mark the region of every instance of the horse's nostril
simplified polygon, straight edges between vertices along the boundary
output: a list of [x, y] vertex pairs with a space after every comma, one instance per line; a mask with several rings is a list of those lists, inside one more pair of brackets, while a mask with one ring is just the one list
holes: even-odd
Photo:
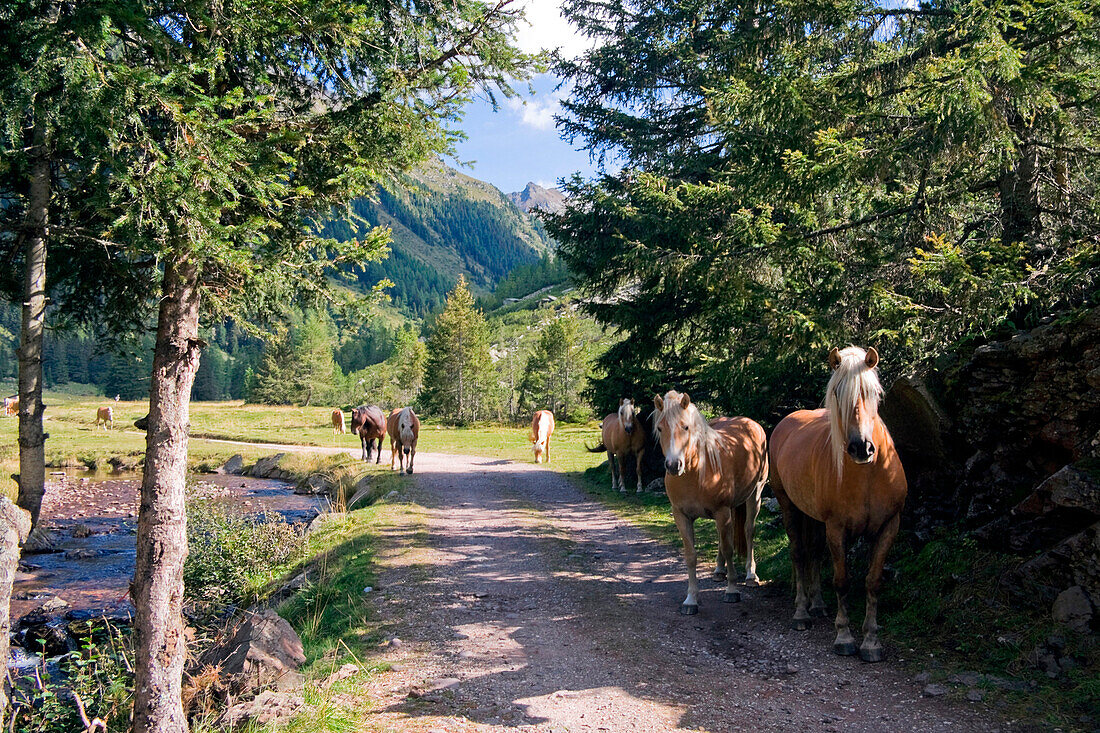
[[875, 447], [873, 443], [868, 443], [866, 447], [866, 451], [868, 456], [873, 455], [875, 452]]

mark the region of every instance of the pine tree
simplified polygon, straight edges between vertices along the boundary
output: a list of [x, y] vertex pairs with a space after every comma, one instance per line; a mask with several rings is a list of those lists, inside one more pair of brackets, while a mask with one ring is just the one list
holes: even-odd
[[292, 361], [293, 387], [296, 394], [294, 399], [307, 407], [315, 401], [322, 403], [331, 401], [335, 386], [344, 376], [334, 361], [333, 348], [332, 324], [330, 319], [316, 311], [311, 311], [307, 316], [295, 335], [295, 346], [291, 357]]
[[580, 338], [579, 324], [574, 316], [565, 316], [551, 321], [542, 332], [539, 341], [527, 360], [520, 386], [521, 398], [528, 409], [550, 409], [563, 418], [569, 418], [577, 409], [578, 397], [588, 370], [587, 346]]
[[493, 383], [489, 345], [489, 328], [483, 314], [474, 307], [474, 302], [464, 277], [460, 276], [457, 284], [448, 296], [443, 310], [436, 320], [433, 331], [427, 343], [427, 357], [421, 401], [425, 408], [441, 419], [462, 423], [477, 419], [485, 415], [492, 404]]

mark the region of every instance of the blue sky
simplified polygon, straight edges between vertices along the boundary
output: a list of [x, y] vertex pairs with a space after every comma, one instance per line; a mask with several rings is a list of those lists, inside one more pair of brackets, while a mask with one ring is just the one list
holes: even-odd
[[[560, 99], [566, 90], [554, 91], [560, 80], [545, 73], [532, 80], [534, 95], [528, 95], [526, 82], [515, 86], [521, 93], [521, 99], [501, 100], [497, 112], [486, 99], [477, 99], [468, 107], [464, 119], [457, 125], [469, 138], [457, 145], [457, 160], [473, 164], [459, 167], [453, 159], [446, 161], [466, 174], [490, 182], [506, 193], [521, 190], [529, 180], [549, 188], [578, 171], [589, 177], [596, 171], [586, 151], [578, 150], [561, 139], [553, 121], [553, 115], [560, 111]], [[588, 48], [588, 43], [560, 16], [559, 0], [523, 0], [529, 27], [520, 30], [516, 41], [524, 51], [535, 52], [543, 48], [559, 48], [571, 57]]]

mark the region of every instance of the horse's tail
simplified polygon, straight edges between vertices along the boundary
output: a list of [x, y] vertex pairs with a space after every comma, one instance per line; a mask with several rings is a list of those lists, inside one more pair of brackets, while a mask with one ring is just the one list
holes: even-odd
[[749, 550], [746, 531], [747, 511], [745, 504], [741, 504], [735, 508], [733, 521], [734, 537], [734, 549], [736, 554], [743, 558], [747, 558]]
[[601, 440], [595, 447], [588, 446], [585, 442], [585, 447], [588, 452], [595, 453], [601, 453], [607, 450], [605, 446]]

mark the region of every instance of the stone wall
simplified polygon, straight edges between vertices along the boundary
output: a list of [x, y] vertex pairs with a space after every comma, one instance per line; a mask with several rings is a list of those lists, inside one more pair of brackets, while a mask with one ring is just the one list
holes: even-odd
[[899, 447], [910, 483], [905, 523], [922, 535], [935, 525], [960, 523], [986, 546], [1029, 558], [1005, 579], [1006, 589], [1024, 596], [1043, 598], [1073, 617], [1077, 626], [1097, 628], [1095, 616], [1080, 622], [1086, 601], [1094, 612], [1100, 600], [1100, 307], [983, 345], [961, 362], [897, 380], [889, 389], [881, 411]]

